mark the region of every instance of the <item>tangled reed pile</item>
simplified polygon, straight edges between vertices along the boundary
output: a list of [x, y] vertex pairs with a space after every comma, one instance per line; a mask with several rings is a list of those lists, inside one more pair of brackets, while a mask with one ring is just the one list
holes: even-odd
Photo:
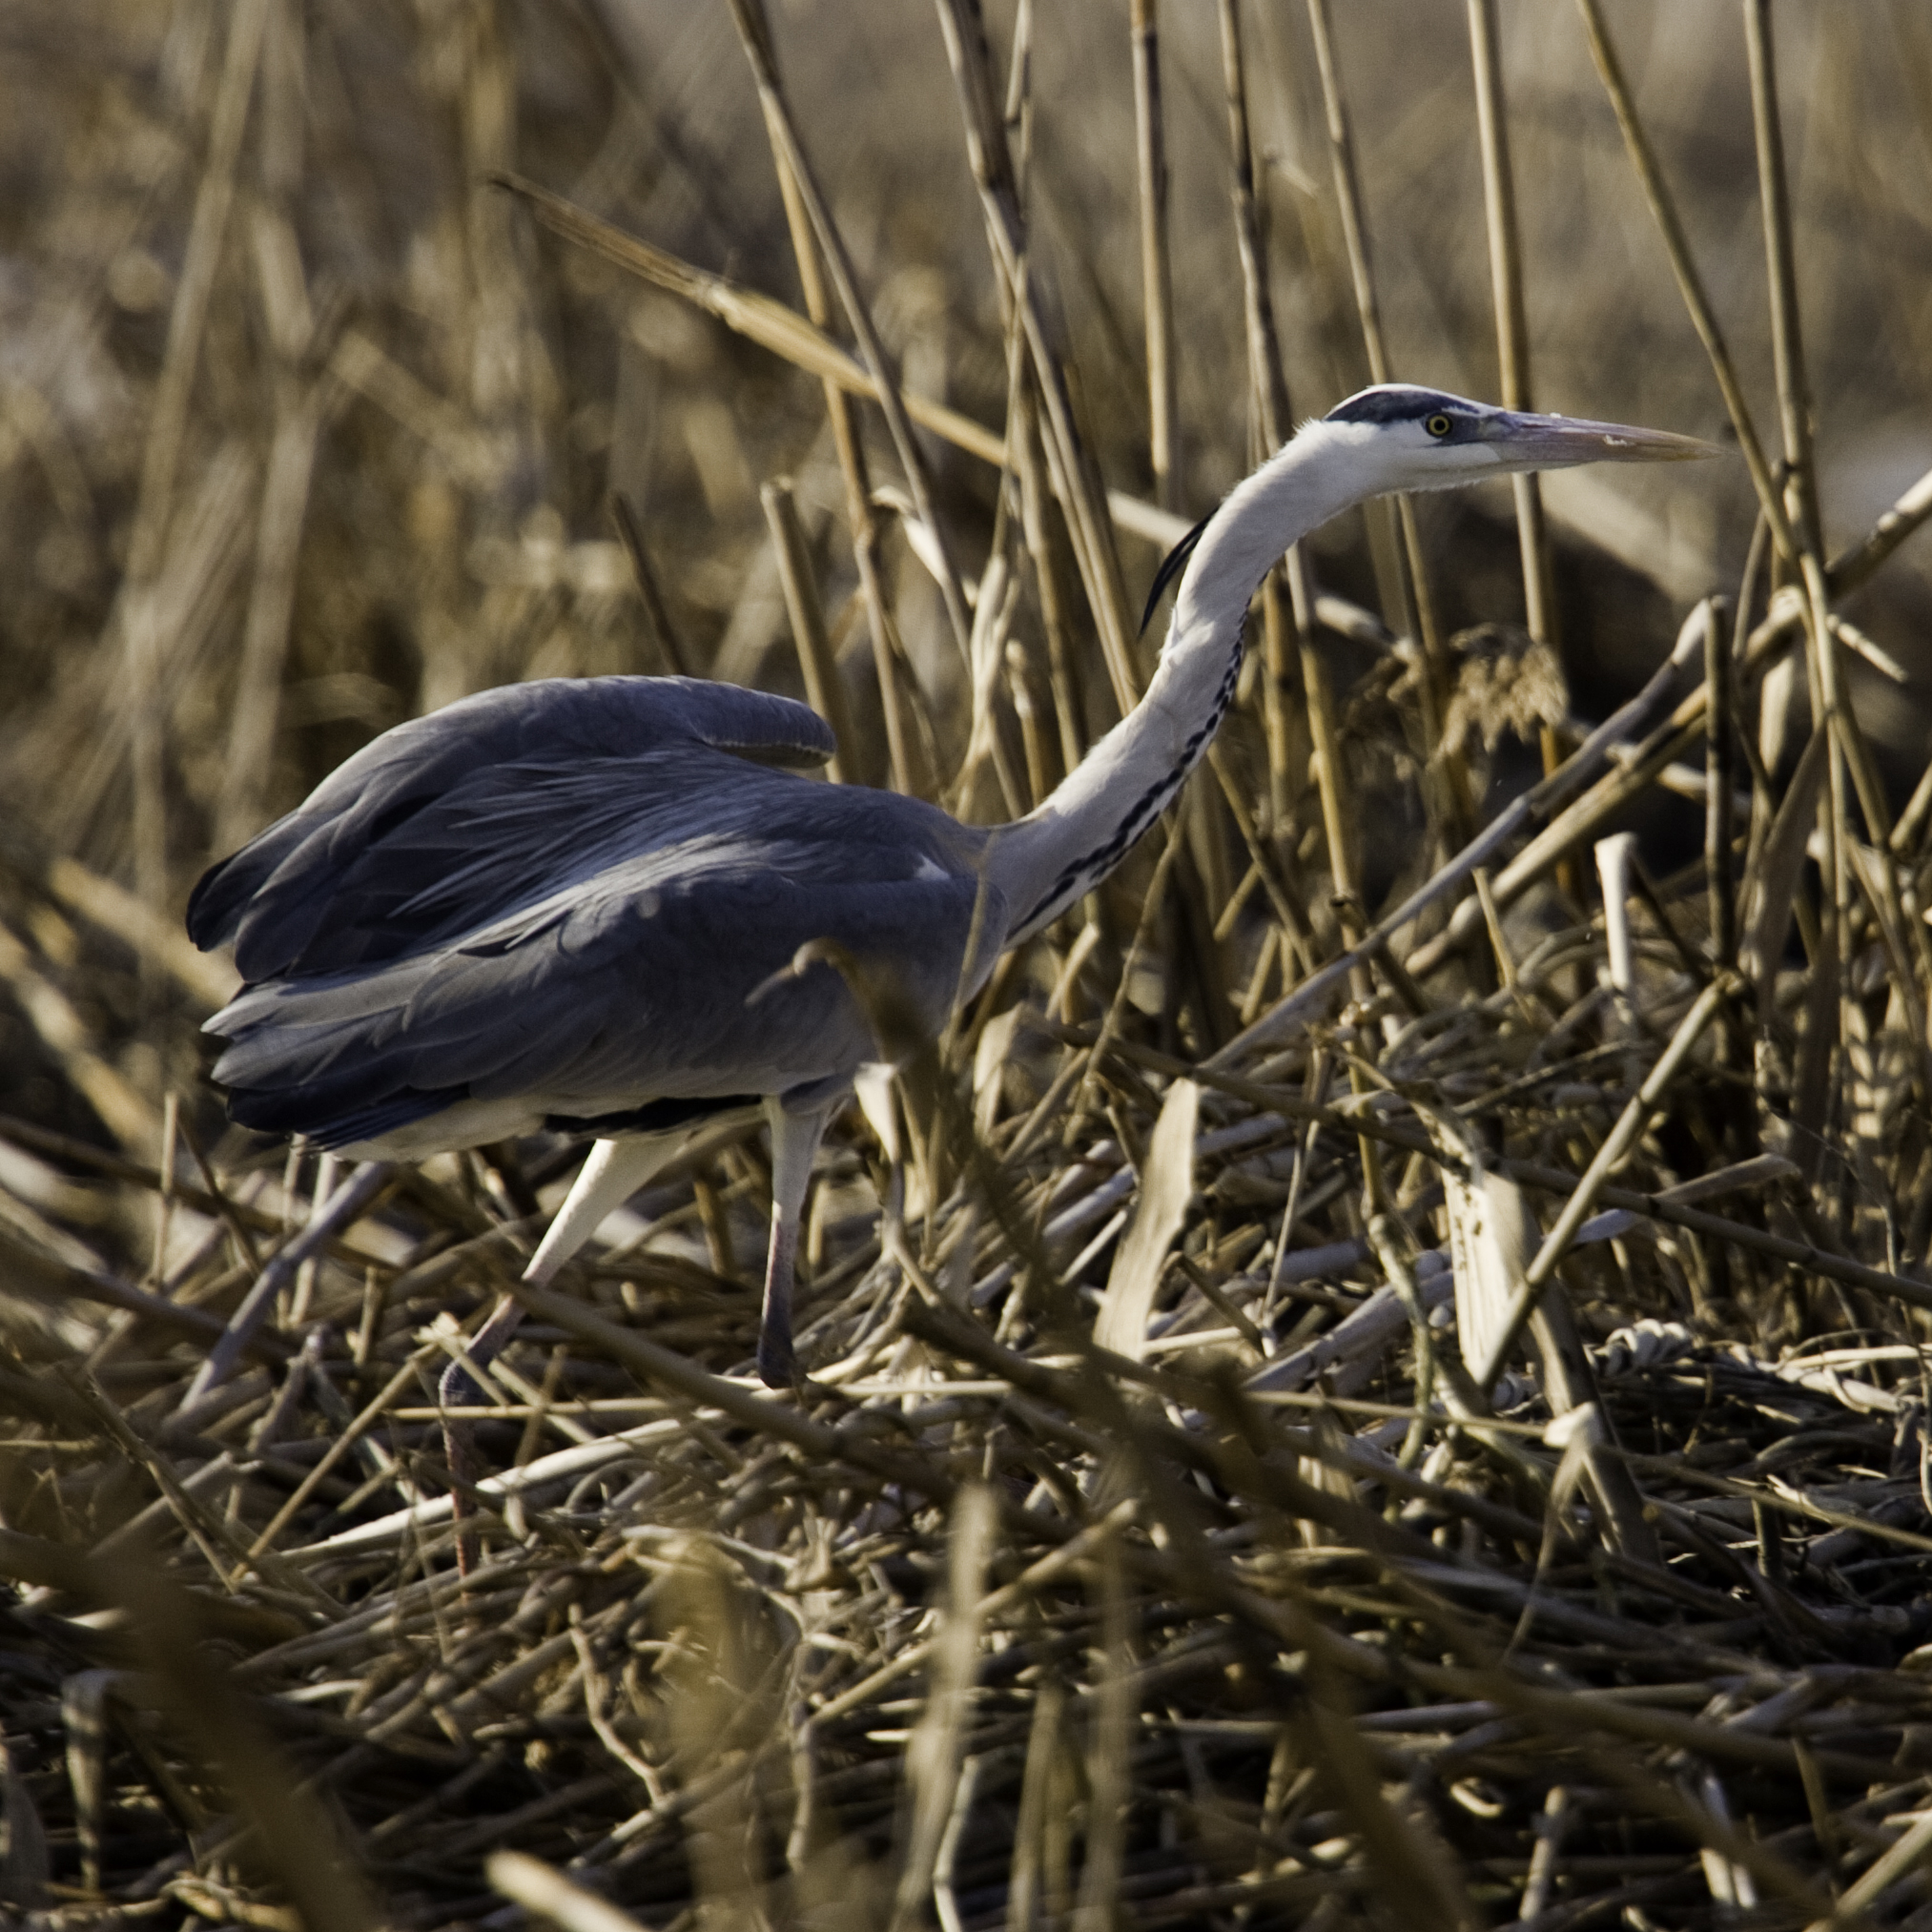
[[[1639, 100], [1593, 0], [1562, 25], [1459, 18], [1190, 15], [1157, 51], [1148, 0], [1107, 28], [1136, 87], [1071, 89], [1063, 22], [941, 9], [775, 10], [779, 61], [759, 10], [181, 5], [96, 9], [114, 56], [83, 70], [54, 11], [19, 9], [7, 115], [20, 199], [0, 446], [10, 563], [0, 862], [0, 1907], [31, 1925], [610, 1926], [1932, 1926], [1932, 1521], [1926, 1485], [1932, 801], [1910, 689], [1908, 551], [1932, 487], [1828, 544], [1810, 407], [1869, 383], [1923, 405], [1922, 156], [1932, 36], [1904, 5], [1876, 52], [1833, 15], [1802, 25], [1815, 83], [1802, 170], [1787, 168], [1769, 0], [1697, 64], [1661, 9]], [[1388, 368], [1490, 390], [1494, 286], [1507, 393], [1526, 394], [1531, 312], [1545, 398], [1738, 439], [1702, 531], [1650, 500], [1519, 490], [1522, 541], [1480, 511], [1372, 513], [1268, 586], [1237, 709], [1190, 796], [1130, 865], [833, 1132], [812, 1193], [795, 1394], [750, 1376], [768, 1165], [754, 1132], [714, 1131], [601, 1232], [493, 1371], [472, 1572], [459, 1574], [435, 1384], [554, 1209], [583, 1150], [551, 1139], [394, 1170], [243, 1143], [200, 1083], [195, 1027], [231, 982], [178, 935], [193, 875], [382, 725], [507, 676], [668, 668], [802, 689], [839, 727], [846, 777], [916, 790], [982, 818], [1031, 805], [1145, 680], [1124, 586], [1292, 415]], [[1765, 312], [1734, 301], [1704, 229], [1757, 195]], [[1591, 247], [1556, 242], [1563, 180], [1601, 195]], [[1717, 152], [1690, 172], [1671, 117], [1696, 93]], [[1798, 287], [1838, 291], [1807, 362]], [[1778, 438], [1753, 422], [1759, 362], [1777, 387]]]

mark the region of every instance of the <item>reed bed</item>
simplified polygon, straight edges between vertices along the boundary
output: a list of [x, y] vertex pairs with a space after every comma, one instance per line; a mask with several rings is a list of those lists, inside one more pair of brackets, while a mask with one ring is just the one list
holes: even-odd
[[[1932, 1507], [1925, 1450], [1932, 1232], [1932, 795], [1914, 532], [1924, 519], [1932, 35], [1917, 9], [1395, 7], [838, 7], [95, 5], [98, 59], [32, 0], [6, 24], [9, 344], [0, 351], [6, 708], [0, 785], [0, 1912], [32, 1926], [1932, 1926]], [[1161, 549], [1298, 417], [1387, 374], [1729, 438], [1738, 460], [1657, 481], [1520, 480], [1511, 500], [1378, 505], [1288, 559], [1257, 599], [1247, 672], [1209, 766], [1120, 874], [848, 1110], [820, 1157], [801, 1272], [800, 1387], [773, 1395], [750, 1374], [770, 1167], [754, 1131], [708, 1132], [546, 1292], [488, 1381], [477, 1564], [459, 1573], [436, 1383], [530, 1250], [583, 1151], [555, 1137], [395, 1168], [258, 1143], [224, 1127], [195, 1028], [234, 982], [179, 932], [192, 879], [380, 728], [517, 676], [671, 669], [802, 692], [839, 731], [837, 774], [1001, 817], [1041, 797], [1145, 682], [1138, 604]]]

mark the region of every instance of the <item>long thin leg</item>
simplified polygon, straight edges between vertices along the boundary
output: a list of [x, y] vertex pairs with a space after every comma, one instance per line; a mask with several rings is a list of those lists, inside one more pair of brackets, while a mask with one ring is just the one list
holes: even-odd
[[773, 1204], [757, 1362], [761, 1379], [771, 1387], [791, 1387], [795, 1378], [791, 1330], [792, 1291], [800, 1220], [815, 1155], [832, 1112], [830, 1108], [804, 1113], [789, 1113], [777, 1099], [768, 1099], [765, 1105], [771, 1131]]
[[[545, 1285], [586, 1242], [606, 1217], [640, 1188], [675, 1154], [687, 1136], [672, 1133], [596, 1141], [566, 1199], [524, 1273], [524, 1282]], [[474, 1558], [474, 1537], [460, 1526], [471, 1510], [466, 1496], [481, 1473], [474, 1450], [473, 1430], [462, 1410], [484, 1400], [485, 1392], [475, 1371], [486, 1368], [506, 1346], [523, 1319], [523, 1305], [506, 1294], [463, 1351], [446, 1369], [438, 1389], [444, 1411], [443, 1434], [452, 1479], [452, 1512], [459, 1525], [459, 1567], [467, 1575]]]

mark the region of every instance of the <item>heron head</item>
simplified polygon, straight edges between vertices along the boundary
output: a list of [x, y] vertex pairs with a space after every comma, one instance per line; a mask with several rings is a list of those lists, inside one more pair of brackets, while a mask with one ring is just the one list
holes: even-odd
[[1719, 446], [1671, 432], [1503, 409], [1414, 385], [1382, 384], [1361, 391], [1336, 407], [1322, 421], [1333, 425], [1368, 459], [1384, 462], [1391, 474], [1386, 488], [1412, 490], [1466, 483], [1487, 476], [1603, 462], [1678, 461], [1721, 455]]

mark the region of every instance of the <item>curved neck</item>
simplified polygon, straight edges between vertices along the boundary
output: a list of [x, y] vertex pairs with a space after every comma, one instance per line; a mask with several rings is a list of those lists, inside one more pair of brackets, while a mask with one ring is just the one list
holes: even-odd
[[[1293, 544], [1337, 513], [1384, 486], [1356, 464], [1324, 462], [1340, 443], [1356, 442], [1345, 424], [1312, 423], [1230, 493], [1204, 526], [1179, 587], [1166, 643], [1148, 690], [1131, 713], [1110, 731], [1050, 796], [1028, 816], [996, 832], [988, 844], [987, 870], [1012, 911], [1007, 946], [1039, 930], [1110, 874], [1170, 801], [1202, 755], [1231, 699], [1239, 673], [1244, 611], [1266, 571]], [[1352, 471], [1345, 483], [1335, 477], [1337, 467]]]

